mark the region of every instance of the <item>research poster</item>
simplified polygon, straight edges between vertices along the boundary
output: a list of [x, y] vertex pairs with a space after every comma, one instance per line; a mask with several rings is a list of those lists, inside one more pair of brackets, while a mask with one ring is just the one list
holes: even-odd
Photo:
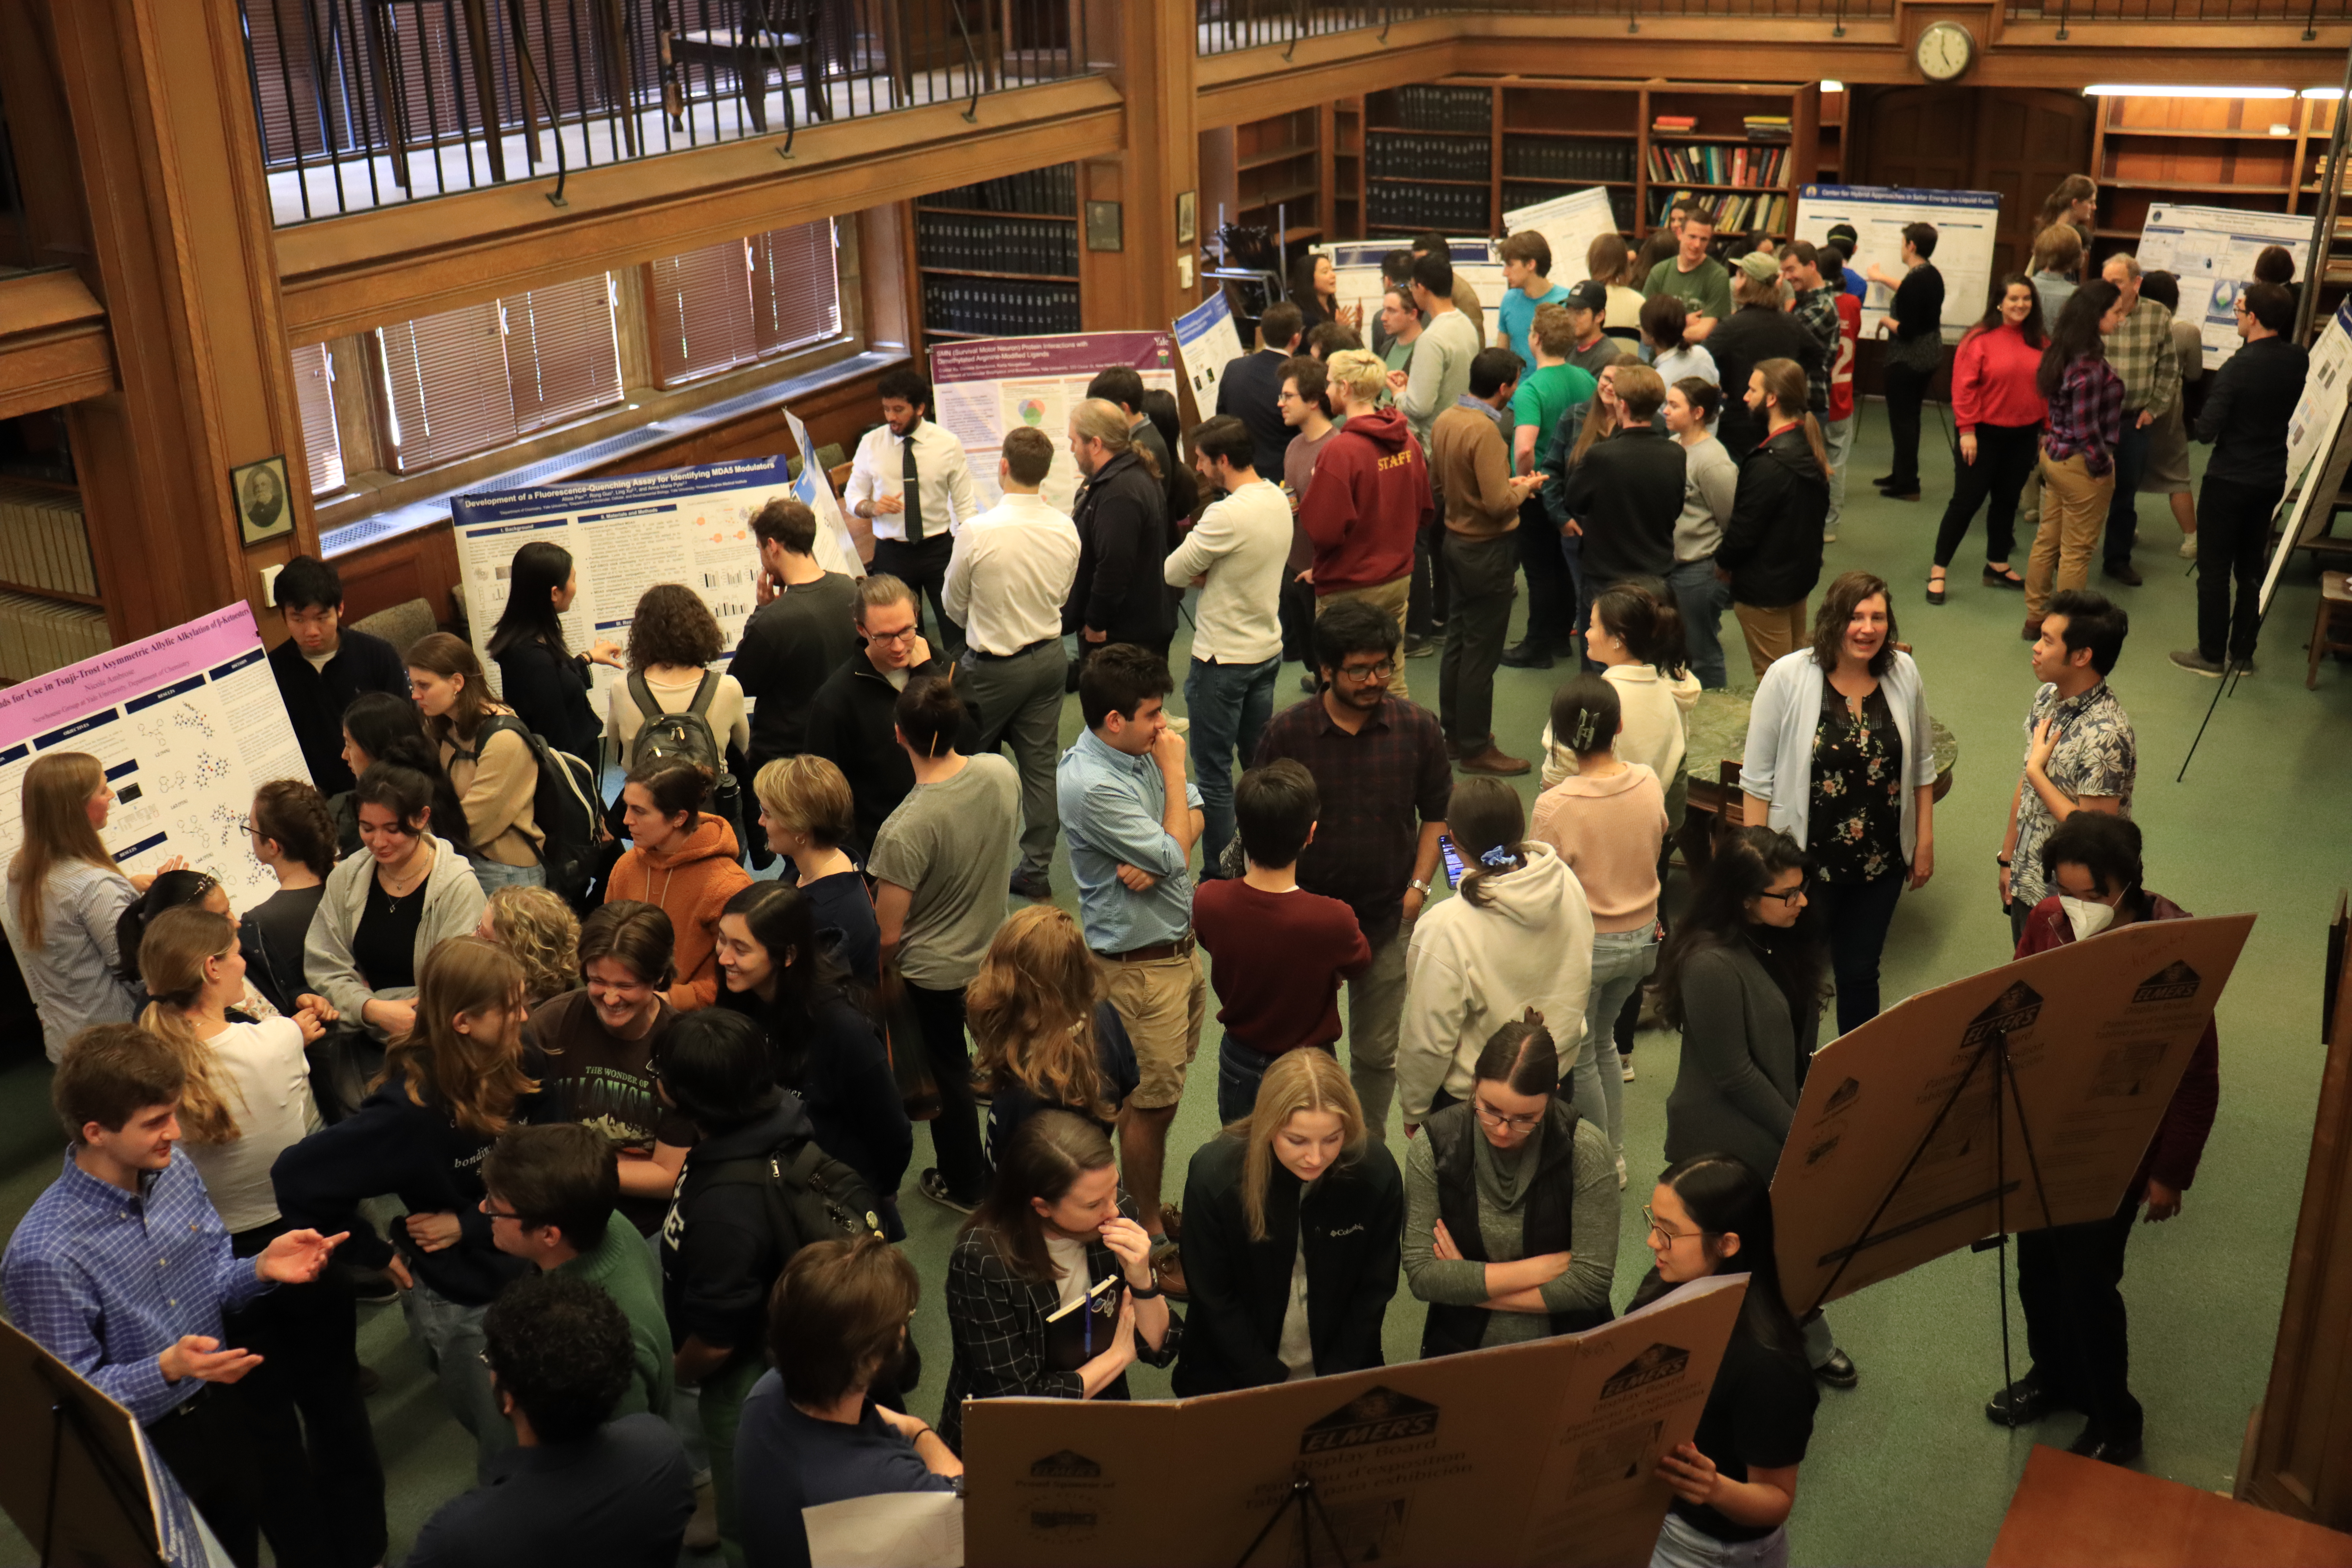
[[[1098, 371], [1124, 365], [1139, 370], [1146, 388], [1176, 393], [1179, 359], [1175, 343], [1168, 332], [1118, 331], [979, 340], [938, 345], [930, 350], [935, 416], [965, 447], [975, 489], [984, 508], [1001, 500], [998, 471], [1004, 432], [1021, 424], [1042, 429], [1054, 442], [1055, 458], [1041, 493], [1050, 506], [1070, 512], [1080, 479], [1067, 447], [1069, 411], [1085, 399], [1087, 385]], [[895, 493], [896, 476], [883, 476], [885, 493]]]
[[[725, 652], [730, 656], [754, 605], [761, 562], [750, 521], [769, 500], [795, 491], [785, 458], [780, 455], [686, 468], [463, 496], [452, 502], [453, 524], [474, 645], [494, 687], [499, 676], [487, 647], [507, 601], [512, 559], [523, 544], [552, 542], [572, 553], [579, 582], [572, 607], [560, 617], [569, 647], [583, 651], [599, 638], [625, 643], [636, 603], [646, 588], [664, 583], [683, 584], [701, 596], [719, 623]], [[830, 570], [858, 574], [855, 552], [844, 556], [842, 531], [821, 525], [817, 531], [818, 559]], [[598, 704], [614, 671], [594, 665]]]
[[[2113, 1214], [2158, 1126], [2256, 919], [2244, 914], [2129, 924], [1910, 997], [1816, 1052], [1771, 1185], [1783, 1293], [1800, 1315], [1995, 1233], [2092, 1221]], [[2007, 1037], [2010, 1090], [1996, 1100], [1990, 1039]]]
[[[999, 1399], [966, 1405], [964, 1543], [971, 1568], [1090, 1568], [1105, 1562], [1146, 1561], [1173, 1568], [1297, 1562], [1298, 1521], [1286, 1515], [1253, 1556], [1252, 1541], [1292, 1498], [1295, 1477], [1307, 1476], [1339, 1542], [1336, 1557], [1316, 1514], [1313, 1561], [1381, 1564], [1615, 1565], [1647, 1562], [1672, 1494], [1654, 1474], [1659, 1457], [1694, 1433], [1746, 1291], [1745, 1275], [1710, 1278], [1587, 1333], [1201, 1398], [1162, 1402]], [[1172, 1455], [1181, 1455], [1182, 1506], [1170, 1506]]]
[[1557, 283], [1571, 285], [1589, 277], [1587, 259], [1592, 242], [1604, 234], [1621, 235], [1606, 187], [1593, 187], [1569, 193], [1529, 206], [1507, 212], [1503, 217], [1507, 235], [1531, 229], [1544, 235], [1553, 256], [1549, 277]]
[[[818, 558], [828, 567], [856, 577], [866, 574], [859, 549], [845, 514], [817, 455], [805, 423], [787, 407], [780, 409], [802, 459], [802, 473], [791, 485], [792, 493], [811, 508], [817, 520], [819, 533]], [[829, 553], [824, 545], [828, 534], [833, 547]]]
[[[239, 913], [278, 891], [275, 877], [254, 859], [244, 826], [258, 785], [281, 777], [310, 782], [248, 604], [239, 602], [199, 619], [0, 690], [0, 799], [20, 801], [23, 773], [38, 755], [79, 751], [95, 755], [117, 797], [102, 838], [121, 867], [131, 873], [152, 873], [175, 856], [220, 880]], [[0, 866], [13, 859], [21, 841], [21, 815], [12, 808], [0, 816]]]
[[1218, 383], [1227, 365], [1246, 352], [1234, 320], [1229, 300], [1221, 288], [1173, 322], [1173, 336], [1192, 395], [1196, 422], [1213, 416], [1217, 406]]
[[[1381, 261], [1391, 250], [1411, 247], [1406, 236], [1389, 240], [1336, 242], [1311, 247], [1315, 253], [1331, 258], [1339, 281], [1337, 302], [1340, 307], [1357, 306], [1362, 313], [1360, 334], [1369, 349], [1385, 290]], [[1486, 237], [1454, 237], [1447, 241], [1457, 277], [1468, 279], [1476, 289], [1483, 308], [1482, 344], [1492, 345], [1500, 332], [1499, 306], [1506, 286], [1498, 240]]]
[[2210, 373], [2232, 356], [2242, 341], [2236, 332], [2235, 303], [2252, 279], [2254, 259], [2264, 247], [2279, 245], [2294, 256], [2296, 278], [2306, 275], [2312, 223], [2306, 216], [2160, 203], [2150, 205], [2136, 255], [2144, 271], [2169, 271], [2179, 279], [2179, 318], [2200, 324], [2205, 372]]
[[[1847, 262], [1862, 274], [1874, 264], [1898, 279], [1906, 270], [1901, 256], [1903, 228], [1922, 221], [1936, 227], [1937, 237], [1932, 261], [1946, 281], [1942, 335], [1953, 343], [1982, 315], [1990, 298], [2000, 199], [1996, 193], [1808, 184], [1801, 188], [1795, 224], [1795, 237], [1822, 244], [1833, 226], [1849, 223], [1857, 230], [1857, 251]], [[1887, 312], [1894, 289], [1873, 281], [1863, 302], [1862, 334], [1865, 340], [1877, 335], [1883, 323], [1892, 330]]]
[[2327, 322], [2310, 349], [2304, 393], [2290, 418], [2287, 435], [2288, 516], [2267, 568], [2259, 600], [2266, 613], [2288, 557], [2297, 543], [2326, 527], [2332, 509], [2315, 502], [2321, 495], [2332, 499], [2340, 492], [2348, 467], [2344, 439], [2348, 391], [2352, 391], [2352, 301], [2346, 302]]

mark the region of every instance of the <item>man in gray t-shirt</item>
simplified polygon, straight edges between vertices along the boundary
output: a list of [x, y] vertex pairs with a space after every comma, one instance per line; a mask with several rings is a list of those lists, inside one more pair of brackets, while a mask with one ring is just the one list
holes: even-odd
[[874, 895], [885, 990], [896, 976], [919, 1023], [942, 1106], [931, 1131], [940, 1166], [923, 1172], [919, 1184], [925, 1195], [967, 1214], [978, 1204], [987, 1184], [964, 1028], [964, 994], [1005, 914], [1020, 818], [1020, 784], [1016, 769], [999, 754], [964, 756], [953, 748], [966, 720], [964, 706], [946, 679], [912, 679], [893, 706], [897, 737], [912, 767], [915, 785], [877, 830], [866, 868], [877, 883]]

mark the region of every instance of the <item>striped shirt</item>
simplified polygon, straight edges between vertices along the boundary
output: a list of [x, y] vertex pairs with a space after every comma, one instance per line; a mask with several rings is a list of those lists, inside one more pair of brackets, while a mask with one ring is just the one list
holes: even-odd
[[2110, 365], [2122, 380], [2125, 391], [2124, 412], [2134, 415], [2145, 410], [2155, 419], [2165, 416], [2180, 397], [2181, 374], [2172, 335], [2172, 312], [2163, 305], [2143, 297], [2104, 340], [2104, 352]]
[[2053, 462], [2079, 455], [2084, 458], [2086, 471], [2094, 477], [2107, 473], [2113, 466], [2113, 451], [2120, 439], [2126, 395], [2125, 384], [2104, 360], [2084, 356], [2068, 365], [2057, 394], [2048, 400], [2048, 424], [2042, 449]]
[[144, 1425], [163, 1415], [206, 1385], [194, 1377], [167, 1383], [157, 1358], [184, 1335], [221, 1336], [223, 1312], [240, 1308], [268, 1289], [253, 1260], [234, 1258], [229, 1237], [187, 1152], [174, 1146], [169, 1168], [141, 1176], [141, 1193], [131, 1194], [82, 1170], [68, 1152], [59, 1178], [37, 1198], [16, 1230], [0, 1264], [0, 1295], [14, 1323]]

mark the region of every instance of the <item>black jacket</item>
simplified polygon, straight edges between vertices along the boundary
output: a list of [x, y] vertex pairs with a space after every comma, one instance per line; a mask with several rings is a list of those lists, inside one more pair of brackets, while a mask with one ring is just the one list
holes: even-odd
[[[1521, 1200], [1523, 1258], [1574, 1250], [1573, 1213], [1575, 1189], [1574, 1148], [1578, 1117], [1571, 1099], [1555, 1095], [1549, 1111], [1538, 1167]], [[1422, 1128], [1434, 1155], [1441, 1220], [1466, 1260], [1486, 1262], [1473, 1159], [1475, 1141], [1482, 1138], [1467, 1103], [1458, 1102], [1433, 1113]], [[1486, 1326], [1487, 1310], [1482, 1307], [1431, 1303], [1421, 1352], [1423, 1358], [1479, 1349]], [[1606, 1305], [1595, 1310], [1551, 1313], [1549, 1331], [1554, 1334], [1580, 1331], [1609, 1320]]]
[[342, 628], [338, 652], [320, 669], [313, 669], [290, 637], [270, 651], [268, 662], [312, 782], [323, 795], [352, 790], [356, 781], [342, 758], [342, 714], [358, 694], [381, 690], [404, 698], [411, 696], [403, 655], [383, 639], [349, 626]]
[[1793, 360], [1805, 371], [1809, 391], [1828, 386], [1819, 341], [1791, 314], [1771, 307], [1745, 306], [1734, 310], [1706, 339], [1705, 347], [1717, 364], [1724, 396], [1718, 435], [1735, 462], [1742, 461], [1766, 437], [1765, 420], [1747, 407], [1745, 397], [1752, 370], [1765, 361], [1780, 357]]
[[1174, 630], [1174, 611], [1164, 587], [1162, 568], [1170, 549], [1165, 490], [1131, 450], [1113, 458], [1093, 475], [1078, 496], [1073, 519], [1081, 541], [1081, 554], [1063, 617], [1066, 634], [1090, 627], [1106, 633], [1108, 643], [1130, 643], [1164, 653]]
[[1605, 585], [1640, 577], [1664, 578], [1674, 566], [1673, 533], [1684, 503], [1686, 468], [1685, 450], [1654, 425], [1623, 428], [1594, 443], [1566, 478], [1563, 491], [1567, 515], [1582, 525], [1581, 570], [1586, 584]]
[[[825, 680], [811, 703], [806, 733], [806, 751], [835, 763], [852, 791], [858, 847], [869, 850], [880, 825], [914, 787], [911, 764], [896, 739], [894, 708], [900, 689], [877, 670], [861, 647]], [[937, 656], [910, 670], [908, 679], [953, 679], [951, 662]], [[969, 754], [978, 748], [978, 731], [969, 714], [956, 740], [956, 750]]]
[[748, 765], [752, 777], [768, 760], [801, 753], [804, 747], [811, 705], [817, 689], [860, 649], [855, 621], [857, 591], [855, 580], [844, 574], [829, 573], [816, 581], [785, 587], [768, 604], [752, 611], [728, 668], [753, 701]]
[[1295, 432], [1282, 418], [1277, 402], [1283, 380], [1281, 367], [1288, 356], [1274, 350], [1262, 350], [1237, 357], [1224, 366], [1220, 379], [1215, 413], [1240, 417], [1254, 440], [1255, 471], [1262, 477], [1280, 478], [1285, 454]]
[[2284, 489], [2285, 478], [2287, 425], [2303, 392], [2308, 367], [2307, 352], [2282, 336], [2246, 343], [2217, 372], [2193, 430], [2196, 439], [2215, 445], [2205, 476], [2265, 491]]
[[662, 1258], [666, 1309], [676, 1342], [696, 1336], [706, 1345], [756, 1352], [764, 1345], [769, 1296], [788, 1258], [775, 1232], [764, 1185], [742, 1181], [713, 1182], [708, 1173], [723, 1162], [760, 1158], [812, 1141], [814, 1129], [799, 1098], [787, 1090], [775, 1109], [748, 1126], [703, 1136], [688, 1152], [663, 1231]]
[[553, 746], [601, 770], [603, 725], [589, 699], [590, 677], [584, 658], [564, 655], [535, 637], [521, 637], [495, 656], [500, 670], [501, 699], [529, 728]]
[[[912, 1152], [912, 1131], [889, 1058], [873, 1021], [835, 987], [820, 984], [808, 1021], [785, 1017], [751, 994], [721, 989], [717, 1005], [741, 1013], [761, 1026], [777, 1054], [777, 1080], [801, 1096], [819, 1148], [858, 1172], [877, 1195], [887, 1199], [898, 1191]], [[787, 1060], [784, 1033], [789, 1029], [798, 1059]]]
[[[272, 1167], [272, 1181], [281, 1215], [289, 1227], [352, 1232], [337, 1254], [365, 1267], [382, 1267], [396, 1249], [416, 1279], [454, 1303], [468, 1306], [487, 1305], [507, 1283], [529, 1270], [528, 1263], [498, 1251], [491, 1241], [491, 1220], [479, 1207], [484, 1193], [480, 1163], [494, 1140], [460, 1129], [441, 1109], [415, 1104], [397, 1074], [367, 1097], [354, 1114], [285, 1149]], [[386, 1244], [357, 1212], [361, 1199], [394, 1194], [410, 1214], [453, 1213], [460, 1222], [460, 1240], [447, 1248], [425, 1252], [410, 1241], [404, 1225], [394, 1224], [393, 1244]]]
[[1358, 1160], [1326, 1172], [1311, 1191], [1277, 1160], [1272, 1160], [1265, 1202], [1266, 1240], [1251, 1240], [1241, 1197], [1247, 1140], [1221, 1134], [1199, 1148], [1191, 1162], [1185, 1190], [1181, 1247], [1189, 1296], [1188, 1332], [1171, 1384], [1181, 1397], [1284, 1383], [1289, 1374], [1278, 1353], [1302, 1224], [1308, 1285], [1307, 1314], [1317, 1376], [1383, 1365], [1381, 1333], [1386, 1306], [1396, 1290], [1400, 1268], [1404, 1193], [1395, 1160], [1382, 1142], [1369, 1140]]
[[1824, 528], [1829, 500], [1828, 486], [1801, 426], [1791, 426], [1753, 451], [1741, 464], [1732, 512], [1715, 558], [1717, 568], [1730, 573], [1733, 600], [1754, 607], [1777, 607], [1799, 603], [1811, 594], [1821, 577]]

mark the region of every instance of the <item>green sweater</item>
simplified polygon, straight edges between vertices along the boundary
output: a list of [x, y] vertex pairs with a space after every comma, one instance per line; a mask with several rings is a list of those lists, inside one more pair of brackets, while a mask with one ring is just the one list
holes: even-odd
[[629, 1322], [637, 1373], [614, 1409], [613, 1419], [644, 1411], [667, 1418], [674, 1388], [673, 1344], [665, 1310], [661, 1278], [646, 1240], [616, 1211], [596, 1247], [559, 1266], [553, 1272], [582, 1279], [603, 1289], [621, 1309]]

